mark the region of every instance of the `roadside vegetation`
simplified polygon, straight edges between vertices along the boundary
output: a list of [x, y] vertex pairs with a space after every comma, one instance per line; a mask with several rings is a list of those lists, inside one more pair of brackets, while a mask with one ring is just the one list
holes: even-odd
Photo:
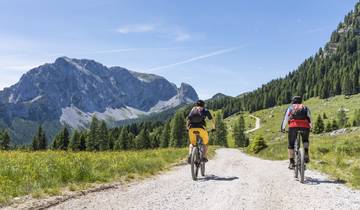
[[[343, 180], [353, 187], [360, 188], [360, 117], [360, 94], [349, 97], [342, 95], [325, 99], [313, 98], [304, 102], [310, 109], [312, 113], [313, 127], [310, 139], [311, 168], [316, 169], [331, 175], [335, 179]], [[256, 153], [249, 148], [247, 152], [262, 158], [274, 160], [287, 160], [287, 135], [280, 132], [280, 127], [284, 113], [288, 105], [285, 105], [259, 111], [253, 114], [261, 119], [261, 129], [249, 134], [251, 144], [256, 138], [263, 137], [265, 141], [266, 147]]]
[[172, 148], [166, 149], [137, 151], [105, 152], [77, 152], [55, 151], [32, 152], [14, 151], [0, 152], [0, 204], [9, 202], [12, 198], [29, 194], [35, 197], [39, 197], [47, 195], [56, 195], [61, 194], [62, 188], [68, 187], [71, 190], [75, 190], [89, 187], [91, 183], [101, 183], [115, 181], [128, 181], [138, 177], [146, 177], [165, 169], [170, 165], [184, 159], [187, 149], [183, 148], [176, 149]]

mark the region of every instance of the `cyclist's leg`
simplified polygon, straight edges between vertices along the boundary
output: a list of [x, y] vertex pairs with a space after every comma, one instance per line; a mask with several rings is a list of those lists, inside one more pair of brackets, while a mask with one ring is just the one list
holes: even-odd
[[309, 162], [310, 158], [309, 160], [309, 139], [310, 129], [306, 128], [303, 128], [302, 131], [303, 131], [302, 134], [302, 138], [304, 147], [305, 155], [305, 161], [308, 162]]
[[288, 149], [289, 165], [289, 169], [292, 169], [294, 165], [295, 161], [294, 160], [294, 150], [295, 142], [297, 131], [297, 129], [295, 128], [289, 128], [288, 135]]
[[191, 152], [192, 154], [193, 145], [197, 144], [196, 143], [196, 135], [192, 132], [194, 132], [194, 128], [190, 128], [188, 133], [189, 137], [189, 148], [188, 159], [188, 163], [190, 163], [191, 159]]
[[207, 129], [201, 129], [200, 133], [200, 137], [202, 138], [204, 146], [204, 158], [208, 159], [207, 158], [208, 144], [209, 139], [208, 134], [209, 133], [205, 130]]

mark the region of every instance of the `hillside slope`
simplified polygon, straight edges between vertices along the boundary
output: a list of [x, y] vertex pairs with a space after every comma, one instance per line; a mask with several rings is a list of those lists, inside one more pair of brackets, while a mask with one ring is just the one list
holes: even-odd
[[[336, 132], [316, 135], [312, 134], [310, 137], [311, 146], [310, 151], [312, 159], [311, 167], [322, 171], [332, 175], [336, 179], [344, 180], [354, 187], [360, 187], [360, 127], [349, 127], [351, 128], [342, 129]], [[268, 159], [287, 159], [287, 135], [280, 132], [280, 127], [284, 113], [288, 105], [284, 105], [258, 111], [253, 114], [261, 119], [261, 128], [249, 135], [252, 140], [255, 136], [260, 135], [264, 137], [268, 147], [256, 155]], [[329, 122], [337, 119], [338, 110], [341, 108], [345, 110], [350, 123], [353, 121], [355, 110], [360, 108], [360, 93], [349, 98], [342, 95], [326, 99], [312, 98], [304, 102], [309, 107], [312, 113], [314, 127], [317, 116], [325, 114], [327, 119], [324, 119], [325, 125]]]

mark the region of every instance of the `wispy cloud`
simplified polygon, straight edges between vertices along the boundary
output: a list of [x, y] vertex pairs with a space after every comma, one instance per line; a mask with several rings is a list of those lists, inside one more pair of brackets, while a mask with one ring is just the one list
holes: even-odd
[[143, 33], [150, 32], [155, 30], [155, 25], [151, 24], [137, 24], [133, 25], [128, 25], [122, 26], [116, 29], [117, 32], [121, 34], [138, 33]]
[[151, 33], [159, 35], [160, 37], [164, 37], [170, 39], [171, 39], [177, 42], [180, 42], [188, 40], [192, 38], [192, 35], [183, 28], [175, 25], [153, 24], [148, 24], [143, 24], [125, 25], [115, 29], [116, 32], [125, 35], [133, 33], [139, 33], [137, 34], [146, 33]]
[[239, 48], [226, 48], [228, 49], [224, 49], [212, 52], [198, 56], [191, 58], [178, 62], [170, 64], [157, 67], [154, 67], [146, 70], [149, 72], [153, 72], [159, 70], [165, 69], [177, 66], [194, 62], [200, 60], [215, 56], [231, 52], [236, 50]]

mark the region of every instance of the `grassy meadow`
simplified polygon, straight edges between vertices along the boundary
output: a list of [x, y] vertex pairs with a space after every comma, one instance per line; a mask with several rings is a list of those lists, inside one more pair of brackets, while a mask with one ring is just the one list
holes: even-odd
[[[310, 167], [321, 171], [331, 175], [333, 178], [346, 181], [350, 185], [360, 189], [360, 128], [349, 128], [347, 132], [333, 136], [328, 133], [316, 135], [312, 134], [310, 137], [310, 151], [312, 160]], [[267, 148], [259, 152], [256, 156], [267, 159], [276, 160], [283, 160], [287, 159], [287, 135], [280, 132], [280, 127], [283, 116], [288, 105], [285, 105], [255, 112], [253, 114], [261, 119], [261, 128], [253, 133], [249, 134], [250, 140], [259, 135], [263, 136], [268, 146]], [[324, 99], [314, 98], [308, 100], [303, 103], [310, 108], [314, 124], [318, 115], [323, 116], [324, 112], [328, 117], [324, 121], [325, 125], [329, 121], [336, 119], [337, 110], [342, 107], [345, 109], [350, 122], [351, 122], [354, 114], [354, 110], [360, 108], [360, 94], [347, 98], [343, 96], [338, 96], [323, 100]]]
[[[186, 148], [177, 149], [173, 148], [169, 149], [148, 150], [140, 151], [102, 152], [81, 152], [77, 153], [71, 152], [50, 151], [38, 152], [24, 152], [18, 151], [0, 152], [0, 204], [5, 204], [15, 197], [31, 194], [34, 197], [41, 197], [47, 195], [54, 195], [61, 194], [61, 190], [66, 187], [72, 190], [76, 190], [89, 187], [89, 183], [102, 183], [116, 181], [128, 181], [136, 178], [149, 176], [157, 173], [169, 167], [171, 164], [176, 163], [185, 158], [187, 152]], [[214, 153], [212, 148], [211, 154]]]

